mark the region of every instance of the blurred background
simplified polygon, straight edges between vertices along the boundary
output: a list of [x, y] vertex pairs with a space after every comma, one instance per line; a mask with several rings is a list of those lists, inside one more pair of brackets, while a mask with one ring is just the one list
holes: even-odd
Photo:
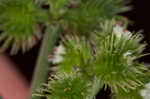
[[[130, 11], [126, 13], [120, 14], [124, 16], [125, 16], [130, 19], [130, 20], [134, 22], [134, 24], [129, 26], [128, 30], [134, 31], [136, 32], [140, 30], [144, 30], [143, 34], [144, 36], [144, 40], [142, 40], [148, 44], [146, 49], [145, 49], [144, 53], [150, 53], [150, 16], [149, 11], [150, 9], [149, 0], [132, 0], [130, 4], [128, 4], [133, 6], [133, 9]], [[29, 85], [31, 83], [32, 77], [33, 72], [36, 61], [38, 54], [39, 49], [41, 42], [40, 40], [37, 45], [32, 49], [24, 54], [23, 55], [20, 51], [17, 55], [13, 56], [10, 56], [7, 51], [5, 54], [13, 62], [13, 66], [19, 70], [17, 71], [20, 71], [24, 77], [28, 84]], [[98, 96], [96, 97], [101, 97], [101, 99], [109, 99], [108, 96], [110, 92], [109, 93], [109, 88], [107, 91], [103, 91], [103, 89], [100, 94], [96, 95]], [[150, 55], [148, 56], [146, 56], [140, 59], [140, 62], [150, 63]], [[98, 99], [100, 98], [96, 98]]]

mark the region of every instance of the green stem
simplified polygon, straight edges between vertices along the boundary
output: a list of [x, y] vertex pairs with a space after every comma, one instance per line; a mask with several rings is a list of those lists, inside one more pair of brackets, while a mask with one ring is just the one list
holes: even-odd
[[[32, 93], [30, 94], [35, 93], [36, 90], [40, 88], [42, 83], [44, 83], [47, 79], [49, 66], [48, 59], [48, 53], [49, 55], [52, 51], [53, 47], [54, 47], [57, 40], [59, 36], [59, 27], [58, 25], [52, 26], [54, 25], [50, 25], [47, 29], [45, 34], [43, 40], [39, 55], [37, 63], [35, 69], [33, 79], [31, 86], [31, 89]], [[39, 97], [32, 97], [32, 96], [31, 94], [30, 99], [42, 99]]]

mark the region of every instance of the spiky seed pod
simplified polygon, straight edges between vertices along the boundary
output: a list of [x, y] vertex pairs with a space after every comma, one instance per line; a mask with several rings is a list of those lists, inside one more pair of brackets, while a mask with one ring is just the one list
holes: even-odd
[[89, 36], [90, 35], [89, 33], [94, 30], [99, 28], [98, 26], [99, 22], [101, 22], [106, 19], [110, 19], [115, 15], [121, 12], [123, 12], [127, 10], [128, 8], [123, 6], [127, 3], [124, 2], [124, 0], [79, 0], [80, 2], [77, 7], [72, 7], [74, 8], [69, 9], [66, 12], [63, 17], [64, 19], [64, 21], [69, 28], [70, 30], [71, 28], [74, 33], [79, 33], [85, 36]]
[[[70, 73], [69, 75], [65, 73], [56, 74], [56, 75], [52, 77], [54, 78], [49, 78], [48, 84], [46, 85], [46, 89], [48, 93], [46, 94], [41, 94], [41, 96], [47, 96], [48, 99], [88, 99], [87, 96], [88, 98], [90, 94], [89, 91], [90, 84], [89, 81], [85, 80], [83, 80], [82, 76], [76, 72], [73, 73]], [[40, 96], [39, 94], [38, 96]]]
[[63, 43], [63, 44], [65, 48], [65, 54], [62, 55], [63, 60], [62, 61], [59, 65], [59, 67], [65, 71], [66, 72], [70, 72], [75, 68], [81, 68], [79, 69], [85, 68], [85, 67], [88, 63], [90, 59], [91, 56], [91, 52], [90, 47], [88, 43], [89, 42], [86, 42], [85, 38], [80, 38], [75, 36], [69, 37], [71, 36], [67, 37], [66, 38]]
[[[106, 23], [104, 26], [107, 31], [103, 30], [104, 31], [106, 31], [103, 33], [109, 34], [102, 37], [98, 37], [97, 42], [96, 49], [97, 47], [96, 52], [97, 52], [95, 64], [91, 67], [93, 67], [93, 71], [104, 83], [109, 85], [111, 87], [112, 91], [117, 92], [118, 90], [118, 88], [122, 88], [123, 90], [127, 92], [129, 88], [130, 89], [137, 89], [135, 88], [142, 85], [142, 81], [139, 79], [139, 76], [144, 75], [144, 71], [147, 69], [142, 65], [140, 64], [135, 60], [138, 58], [142, 55], [141, 53], [143, 50], [145, 46], [145, 44], [140, 44], [141, 38], [142, 38], [140, 34], [136, 34], [134, 35], [130, 32], [117, 25], [113, 27], [114, 26], [108, 26], [112, 23], [108, 24]], [[109, 33], [106, 32], [109, 31]]]
[[2, 47], [1, 46], [1, 50], [7, 49], [10, 46], [8, 45], [12, 45], [11, 53], [14, 54], [15, 54], [21, 47], [23, 52], [31, 48], [32, 48], [32, 46], [36, 44], [37, 40], [39, 40], [41, 37], [41, 27], [39, 24], [39, 23], [43, 23], [47, 21], [48, 17], [46, 11], [42, 10], [39, 5], [34, 2], [34, 0], [1, 0], [0, 3], [0, 30], [1, 30], [4, 32], [0, 34], [0, 41], [4, 41], [4, 43]]
[[97, 29], [99, 29], [98, 25], [101, 20], [101, 22], [106, 19], [110, 19], [114, 17], [114, 15], [118, 14], [119, 13], [123, 12], [127, 10], [129, 10], [130, 7], [125, 7], [125, 6], [127, 2], [123, 0], [47, 0], [51, 8], [50, 7], [51, 18], [60, 22], [61, 23], [63, 28], [65, 27], [66, 28], [67, 26], [67, 30], [70, 30], [72, 34], [73, 33], [78, 33], [83, 35], [89, 37], [90, 34], [89, 33], [94, 30]]

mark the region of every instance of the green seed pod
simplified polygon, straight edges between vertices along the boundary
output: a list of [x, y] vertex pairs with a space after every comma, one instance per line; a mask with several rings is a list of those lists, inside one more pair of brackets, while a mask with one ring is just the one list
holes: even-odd
[[[39, 94], [33, 94], [33, 96], [44, 96], [48, 98], [49, 99], [89, 99], [91, 93], [89, 92], [90, 82], [87, 80], [83, 79], [81, 75], [80, 74], [80, 73], [74, 71], [74, 73], [67, 74], [65, 73], [60, 73], [55, 75], [51, 78], [49, 78], [48, 84], [45, 84], [46, 88], [45, 89], [41, 89], [41, 93]], [[45, 93], [46, 91], [46, 95]]]
[[143, 65], [139, 63], [139, 62], [135, 60], [143, 55], [142, 52], [145, 47], [145, 44], [141, 44], [140, 42], [142, 38], [141, 34], [136, 34], [134, 35], [130, 32], [126, 30], [122, 27], [117, 24], [116, 26], [109, 26], [113, 23], [107, 24], [109, 23], [106, 23], [103, 25], [105, 30], [101, 30], [104, 32], [99, 32], [99, 34], [105, 34], [101, 36], [101, 35], [98, 36], [96, 42], [96, 58], [95, 62], [91, 68], [93, 68], [93, 72], [100, 78], [102, 82], [110, 86], [113, 92], [118, 92], [118, 88], [122, 88], [123, 90], [127, 92], [129, 88], [130, 89], [136, 89], [136, 87], [143, 85], [143, 82], [138, 78], [142, 76], [143, 76], [146, 69]]
[[0, 41], [4, 41], [4, 43], [1, 48], [1, 50], [4, 50], [8, 48], [10, 44], [11, 45], [12, 45], [11, 53], [14, 54], [15, 54], [21, 47], [23, 52], [33, 47], [36, 43], [41, 37], [41, 30], [42, 28], [40, 24], [46, 22], [46, 21], [48, 18], [46, 11], [42, 10], [39, 5], [34, 2], [34, 0], [1, 0], [0, 3], [0, 29], [2, 32], [0, 35]]

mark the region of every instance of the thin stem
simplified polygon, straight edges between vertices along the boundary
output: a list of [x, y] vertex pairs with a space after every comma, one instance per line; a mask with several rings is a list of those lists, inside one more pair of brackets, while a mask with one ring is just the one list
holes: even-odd
[[[36, 90], [40, 88], [42, 83], [44, 83], [47, 79], [49, 67], [48, 58], [48, 53], [49, 55], [52, 51], [53, 47], [54, 47], [59, 36], [59, 26], [57, 25], [50, 25], [47, 29], [45, 34], [43, 40], [39, 55], [37, 63], [35, 69], [33, 79], [31, 86], [31, 91], [32, 93], [30, 94], [34, 93], [35, 91]], [[41, 97], [34, 97], [32, 98], [32, 94], [30, 97], [30, 99], [36, 99], [41, 99]]]

